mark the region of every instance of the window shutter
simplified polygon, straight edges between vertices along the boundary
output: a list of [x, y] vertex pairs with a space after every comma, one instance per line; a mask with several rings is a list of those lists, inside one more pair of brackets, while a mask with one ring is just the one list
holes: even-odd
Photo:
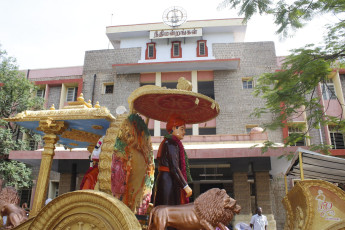
[[199, 51], [200, 55], [205, 55], [205, 43], [204, 42], [200, 42], [199, 45]]
[[66, 100], [69, 101], [75, 101], [75, 88], [68, 88], [67, 91], [67, 95]]
[[149, 58], [153, 58], [154, 56], [154, 46], [153, 45], [149, 45], [148, 48], [148, 56]]
[[175, 56], [179, 56], [179, 44], [178, 43], [174, 43], [173, 55]]
[[38, 89], [36, 93], [37, 98], [38, 97], [42, 97], [43, 99], [44, 95], [44, 89]]

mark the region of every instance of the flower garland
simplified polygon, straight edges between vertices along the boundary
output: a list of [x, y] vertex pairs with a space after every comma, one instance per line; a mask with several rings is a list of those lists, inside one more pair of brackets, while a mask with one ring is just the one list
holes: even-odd
[[181, 141], [175, 136], [171, 134], [169, 134], [164, 137], [167, 139], [171, 139], [175, 141], [178, 145], [179, 149], [180, 163], [180, 169], [185, 179], [188, 183], [191, 183], [193, 181], [190, 173], [190, 169], [188, 156], [185, 151], [184, 147]]

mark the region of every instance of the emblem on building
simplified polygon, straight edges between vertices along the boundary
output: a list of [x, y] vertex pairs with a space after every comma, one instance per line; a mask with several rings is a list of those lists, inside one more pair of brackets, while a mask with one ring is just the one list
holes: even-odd
[[171, 27], [177, 27], [181, 25], [185, 22], [187, 18], [187, 14], [185, 10], [181, 7], [176, 6], [172, 6], [165, 10], [162, 17], [165, 24]]

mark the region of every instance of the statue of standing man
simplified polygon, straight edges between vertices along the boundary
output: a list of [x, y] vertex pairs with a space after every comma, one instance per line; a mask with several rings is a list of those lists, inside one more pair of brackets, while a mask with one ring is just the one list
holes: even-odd
[[186, 128], [183, 120], [173, 115], [168, 121], [166, 128], [169, 134], [164, 139], [160, 145], [157, 156], [158, 162], [158, 169], [159, 173], [156, 182], [154, 204], [154, 206], [161, 205], [174, 205], [185, 204], [189, 202], [189, 198], [192, 194], [192, 190], [189, 186], [187, 182], [191, 180], [188, 164], [188, 159], [181, 141], [184, 137]]

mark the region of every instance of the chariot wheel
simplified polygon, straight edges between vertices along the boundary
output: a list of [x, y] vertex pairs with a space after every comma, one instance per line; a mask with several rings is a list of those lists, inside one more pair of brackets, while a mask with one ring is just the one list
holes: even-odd
[[99, 191], [89, 190], [81, 190], [64, 194], [53, 200], [42, 209], [30, 224], [29, 230], [48, 230], [52, 229], [57, 230], [78, 230], [82, 229], [99, 230], [107, 229], [136, 230], [140, 230], [141, 227], [133, 212], [123, 203], [112, 196]]

